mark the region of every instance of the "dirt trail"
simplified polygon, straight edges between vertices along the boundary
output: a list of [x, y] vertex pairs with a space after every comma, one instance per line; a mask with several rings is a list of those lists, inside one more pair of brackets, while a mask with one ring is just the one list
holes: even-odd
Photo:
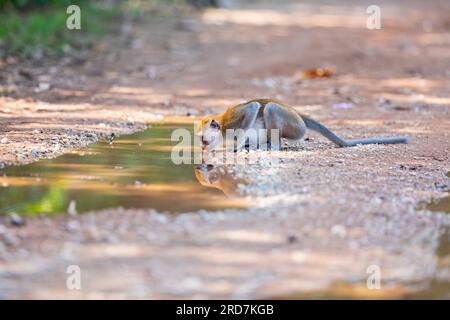
[[[448, 215], [415, 210], [419, 201], [446, 196], [450, 183], [445, 175], [450, 169], [450, 26], [448, 1], [408, 2], [408, 6], [382, 1], [382, 30], [366, 29], [366, 4], [344, 0], [338, 4], [321, 4], [316, 1], [300, 4], [280, 2], [276, 6], [259, 2], [238, 8], [208, 10], [201, 14], [176, 17], [146, 17], [130, 25], [128, 21], [114, 41], [105, 38], [81, 65], [63, 65], [29, 68], [34, 78], [12, 86], [19, 73], [10, 74], [11, 83], [2, 85], [10, 97], [0, 97], [0, 163], [18, 164], [56, 155], [114, 133], [120, 134], [142, 129], [146, 122], [160, 120], [161, 116], [199, 114], [223, 109], [228, 105], [255, 97], [273, 97], [284, 100], [325, 123], [345, 137], [409, 135], [412, 141], [409, 145], [368, 146], [340, 149], [314, 134], [275, 155], [279, 161], [278, 166], [269, 166], [266, 154], [258, 152], [238, 156], [258, 159], [255, 165], [236, 172], [255, 182], [248, 186], [248, 195], [261, 203], [261, 208], [238, 211], [189, 213], [172, 216], [151, 211], [114, 209], [73, 217], [64, 215], [53, 218], [29, 219], [24, 227], [12, 227], [6, 218], [0, 221], [0, 297], [115, 298], [231, 298], [297, 297], [311, 295], [371, 297], [406, 297], [435, 283], [443, 285], [444, 291], [432, 291], [433, 295], [449, 298], [450, 263], [439, 255], [439, 248], [449, 248], [448, 240], [442, 240], [450, 223]], [[66, 289], [66, 267], [72, 264], [80, 265], [84, 289], [74, 292]], [[338, 71], [330, 78], [299, 81], [299, 71], [316, 67], [334, 67]], [[379, 266], [383, 274], [381, 290], [366, 290], [367, 268], [372, 265]], [[35, 93], [39, 82], [50, 82], [51, 89]]]

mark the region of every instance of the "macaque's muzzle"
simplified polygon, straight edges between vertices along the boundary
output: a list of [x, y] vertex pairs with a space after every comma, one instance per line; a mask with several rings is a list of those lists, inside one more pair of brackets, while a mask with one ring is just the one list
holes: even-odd
[[204, 146], [208, 146], [210, 143], [210, 141], [205, 140], [203, 135], [201, 138], [202, 145]]
[[204, 134], [201, 138], [201, 140], [203, 147], [212, 146], [210, 145], [214, 146], [217, 138], [215, 135], [211, 135], [205, 138]]

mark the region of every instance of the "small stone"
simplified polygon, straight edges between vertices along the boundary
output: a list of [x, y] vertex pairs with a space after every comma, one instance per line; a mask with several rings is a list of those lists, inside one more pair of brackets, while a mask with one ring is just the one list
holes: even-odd
[[80, 223], [78, 221], [74, 220], [73, 220], [66, 223], [65, 226], [66, 231], [70, 232], [72, 233], [77, 231], [78, 229], [79, 231]]
[[334, 225], [331, 229], [331, 233], [335, 236], [337, 236], [343, 238], [346, 236], [347, 232], [345, 227], [341, 225]]
[[333, 108], [336, 109], [350, 109], [354, 106], [350, 103], [342, 102], [341, 103], [337, 103], [333, 105]]
[[19, 226], [24, 226], [26, 223], [25, 219], [15, 213], [11, 213], [9, 216], [9, 221], [11, 225], [21, 227]]
[[14, 246], [18, 244], [19, 242], [17, 238], [16, 237], [9, 233], [4, 233], [2, 236], [3, 243], [8, 246]]
[[76, 202], [75, 200], [71, 200], [68, 207], [67, 212], [68, 214], [72, 216], [76, 216], [77, 214], [76, 206]]
[[293, 243], [297, 242], [298, 240], [297, 236], [294, 234], [288, 234], [287, 239], [288, 243], [292, 244]]
[[109, 144], [112, 144], [114, 139], [115, 139], [115, 134], [113, 133], [112, 132], [109, 138]]
[[1, 139], [0, 142], [0, 143], [5, 144], [9, 142], [9, 139], [5, 137]]
[[40, 82], [42, 83], [39, 83], [37, 88], [34, 89], [35, 92], [38, 93], [50, 90], [51, 86], [50, 83], [44, 82]]
[[449, 189], [450, 187], [449, 185], [441, 183], [436, 183], [434, 184], [436, 189], [441, 191], [445, 191]]

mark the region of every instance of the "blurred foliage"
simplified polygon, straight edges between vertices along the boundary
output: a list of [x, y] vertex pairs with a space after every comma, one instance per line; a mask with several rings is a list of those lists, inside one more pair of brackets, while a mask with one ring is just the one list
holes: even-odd
[[73, 4], [78, 4], [82, 2], [87, 3], [89, 2], [106, 4], [110, 6], [115, 5], [125, 4], [125, 6], [137, 7], [148, 4], [163, 4], [167, 5], [188, 4], [198, 8], [205, 7], [218, 7], [222, 4], [220, 0], [99, 0], [95, 1], [81, 0], [73, 1], [75, 0], [0, 0], [0, 11], [12, 10], [13, 9], [22, 12], [26, 12], [40, 10], [44, 9], [66, 7]]
[[[67, 30], [66, 21], [69, 16], [66, 12], [66, 1], [46, 0], [1, 0], [3, 10], [0, 14], [0, 58], [13, 55], [22, 58], [36, 58], [44, 55], [61, 54], [71, 48], [81, 49], [94, 43], [96, 37], [107, 32], [109, 24], [120, 13], [115, 6], [102, 6], [100, 1], [70, 1], [81, 7], [81, 30]], [[16, 3], [8, 6], [7, 3]]]
[[[14, 8], [21, 11], [25, 11], [44, 7], [67, 6], [72, 4], [76, 4], [81, 1], [65, 0], [0, 0], [0, 10], [3, 10], [7, 8]], [[187, 3], [194, 6], [198, 7], [213, 6], [218, 6], [220, 0], [121, 0], [110, 0], [109, 3], [130, 2], [135, 4], [144, 3], [153, 3], [174, 4]], [[100, 1], [90, 1], [93, 2], [106, 2], [104, 1]], [[83, 2], [87, 2], [86, 0]]]
[[20, 10], [27, 10], [46, 6], [69, 5], [73, 3], [73, 1], [69, 0], [0, 0], [0, 9], [4, 10], [6, 8], [14, 8]]
[[219, 7], [220, 5], [220, 1], [218, 0], [187, 0], [188, 3], [198, 8], [202, 7], [206, 7], [210, 6], [215, 7]]
[[[16, 56], [23, 59], [38, 58], [44, 55], [61, 54], [72, 48], [78, 49], [87, 47], [94, 43], [95, 39], [109, 31], [114, 27], [114, 23], [121, 14], [128, 14], [137, 16], [142, 15], [143, 8], [153, 5], [170, 5], [189, 4], [198, 8], [206, 6], [218, 6], [218, 0], [100, 0], [96, 1], [80, 0], [0, 0], [0, 58], [11, 56]], [[67, 5], [78, 5], [81, 9], [81, 30], [67, 30], [66, 25], [66, 19], [70, 16], [66, 13]]]

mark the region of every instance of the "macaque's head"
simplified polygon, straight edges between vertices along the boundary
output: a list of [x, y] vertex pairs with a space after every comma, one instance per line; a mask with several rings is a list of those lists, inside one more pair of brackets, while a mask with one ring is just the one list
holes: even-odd
[[213, 149], [221, 143], [222, 139], [221, 123], [221, 119], [220, 115], [210, 115], [205, 117], [201, 120], [200, 125], [196, 133], [196, 135], [201, 137], [202, 147], [209, 149]]

